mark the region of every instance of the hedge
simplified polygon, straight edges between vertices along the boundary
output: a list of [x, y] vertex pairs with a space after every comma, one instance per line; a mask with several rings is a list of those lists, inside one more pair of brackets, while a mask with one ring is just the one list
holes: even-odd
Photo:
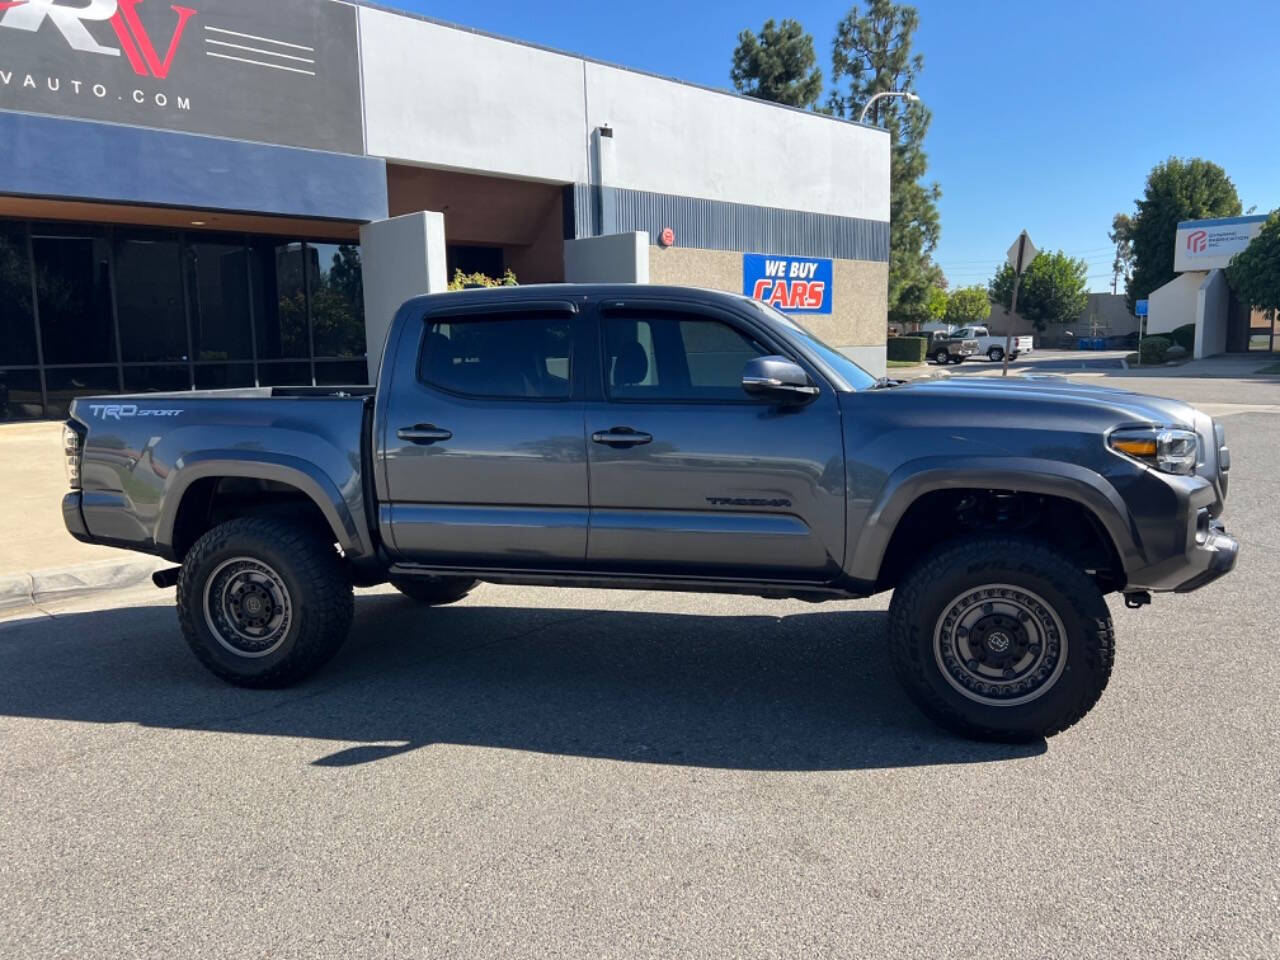
[[1190, 352], [1194, 350], [1195, 328], [1195, 324], [1186, 324], [1172, 330], [1167, 335], [1173, 344], [1180, 346]]
[[886, 346], [886, 360], [924, 363], [926, 352], [929, 341], [917, 336], [902, 336], [888, 338]]
[[1168, 349], [1172, 344], [1168, 338], [1160, 336], [1151, 336], [1143, 339], [1140, 348], [1141, 364], [1161, 364], [1165, 362]]

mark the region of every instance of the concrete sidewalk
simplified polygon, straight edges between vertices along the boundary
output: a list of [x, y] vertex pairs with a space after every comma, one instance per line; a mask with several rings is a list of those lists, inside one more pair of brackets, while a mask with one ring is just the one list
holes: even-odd
[[0, 612], [105, 589], [113, 589], [143, 581], [165, 563], [161, 560], [126, 551], [83, 544], [73, 539], [63, 525], [60, 502], [68, 489], [61, 443], [61, 421], [0, 425]]

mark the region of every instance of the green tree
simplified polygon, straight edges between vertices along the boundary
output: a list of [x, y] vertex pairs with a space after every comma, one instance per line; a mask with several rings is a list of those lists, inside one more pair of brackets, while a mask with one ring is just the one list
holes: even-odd
[[1107, 236], [1115, 246], [1115, 253], [1112, 266], [1113, 280], [1113, 291], [1122, 280], [1127, 288], [1133, 268], [1133, 250], [1132, 246], [1133, 220], [1127, 213], [1117, 213], [1113, 218], [1112, 229]]
[[980, 285], [958, 288], [949, 295], [945, 315], [946, 323], [956, 326], [965, 326], [984, 323], [988, 318], [991, 310], [990, 298], [986, 288]]
[[[1088, 303], [1086, 261], [1069, 257], [1061, 251], [1053, 253], [1040, 253], [1026, 269], [1018, 292], [1017, 313], [1031, 321], [1037, 330], [1043, 332], [1049, 323], [1063, 324], [1072, 322], [1080, 317]], [[997, 271], [988, 288], [991, 299], [1010, 309], [1014, 282], [1014, 268], [1005, 262]]]
[[1244, 250], [1233, 257], [1227, 271], [1228, 282], [1241, 301], [1257, 309], [1264, 310], [1273, 324], [1280, 311], [1280, 209], [1272, 212], [1259, 233]]
[[949, 296], [946, 290], [939, 286], [935, 286], [928, 289], [925, 301], [925, 311], [928, 315], [929, 321], [934, 322], [943, 320], [949, 303]]
[[812, 108], [817, 104], [823, 85], [821, 70], [817, 67], [813, 39], [796, 19], [785, 19], [778, 25], [772, 18], [767, 20], [758, 35], [746, 29], [739, 34], [730, 76], [736, 90], [751, 97], [801, 108]]
[[[937, 203], [942, 193], [937, 183], [921, 183], [927, 171], [927, 158], [922, 145], [931, 122], [931, 113], [921, 102], [885, 97], [873, 104], [867, 120], [888, 130], [891, 138], [890, 189], [889, 320], [899, 322], [917, 320], [927, 309], [930, 288], [941, 286], [942, 273], [930, 257], [939, 240], [940, 226]], [[923, 56], [912, 52], [912, 39], [919, 22], [916, 8], [885, 0], [867, 0], [864, 13], [855, 5], [838, 24], [833, 46], [833, 81], [836, 86], [828, 103], [833, 114], [854, 119], [875, 94], [889, 91], [914, 92], [917, 77], [923, 68]]]
[[1128, 235], [1132, 245], [1133, 271], [1126, 288], [1128, 306], [1132, 312], [1136, 300], [1147, 298], [1151, 292], [1173, 279], [1174, 249], [1177, 223], [1187, 220], [1239, 216], [1242, 208], [1235, 186], [1220, 165], [1198, 158], [1186, 159], [1172, 157], [1153, 168], [1147, 178], [1143, 198], [1136, 201], [1136, 211], [1131, 220]]

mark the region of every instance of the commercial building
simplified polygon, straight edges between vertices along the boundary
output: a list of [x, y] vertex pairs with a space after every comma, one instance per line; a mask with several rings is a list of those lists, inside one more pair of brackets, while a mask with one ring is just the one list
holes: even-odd
[[373, 373], [393, 308], [407, 296], [443, 289], [454, 270], [515, 273], [521, 283], [600, 280], [694, 284], [750, 293], [775, 302], [874, 372], [883, 372], [889, 235], [889, 142], [884, 131], [683, 83], [345, 0], [27, 0], [0, 5], [0, 418], [61, 416], [73, 396], [118, 391], [362, 382]]
[[1199, 358], [1229, 352], [1280, 352], [1280, 320], [1269, 319], [1263, 311], [1254, 310], [1240, 302], [1228, 285], [1225, 270], [1234, 255], [1244, 250], [1261, 229], [1267, 218], [1263, 215], [1180, 222], [1176, 232], [1174, 262], [1175, 278], [1149, 295], [1147, 333], [1164, 333], [1189, 324], [1195, 325], [1194, 357]]

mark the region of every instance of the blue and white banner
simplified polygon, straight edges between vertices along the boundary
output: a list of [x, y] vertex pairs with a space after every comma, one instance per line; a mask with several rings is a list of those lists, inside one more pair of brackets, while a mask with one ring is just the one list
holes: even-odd
[[765, 255], [761, 254], [743, 254], [743, 294], [767, 303], [784, 312], [796, 314], [830, 314], [832, 310], [833, 263], [832, 259]]

